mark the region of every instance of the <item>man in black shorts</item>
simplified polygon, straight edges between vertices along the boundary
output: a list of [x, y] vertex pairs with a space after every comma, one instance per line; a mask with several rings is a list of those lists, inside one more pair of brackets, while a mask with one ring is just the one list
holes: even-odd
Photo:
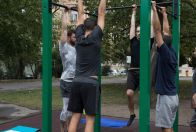
[[[131, 58], [131, 65], [129, 69], [128, 68], [127, 85], [127, 90], [128, 102], [128, 106], [130, 113], [130, 117], [128, 121], [127, 126], [130, 126], [135, 118], [136, 116], [134, 112], [134, 94], [135, 90], [139, 87], [139, 74], [140, 56], [140, 27], [138, 24], [137, 26], [135, 25], [136, 17], [135, 19], [137, 7], [136, 4], [134, 4], [132, 10], [131, 24], [130, 33], [130, 40]], [[151, 32], [151, 48], [154, 41], [153, 36], [154, 36], [153, 29]], [[152, 27], [151, 28], [152, 30]]]
[[[196, 131], [196, 69], [195, 65], [193, 65], [194, 73], [193, 72], [192, 86], [192, 93], [193, 91], [192, 102], [193, 114], [190, 125], [193, 131]], [[193, 61], [196, 61], [196, 47], [193, 53], [192, 61], [193, 63], [196, 63], [194, 62]]]
[[83, 0], [78, 0], [78, 21], [76, 31], [76, 47], [75, 45], [77, 55], [76, 58], [76, 74], [73, 83], [71, 91], [70, 102], [69, 100], [68, 110], [72, 112], [73, 112], [69, 128], [69, 132], [76, 132], [77, 128], [79, 122], [84, 108], [86, 115], [86, 123], [85, 132], [93, 132], [94, 130], [94, 125], [95, 115], [98, 114], [98, 108], [100, 93], [100, 91], [97, 79], [98, 79], [99, 70], [100, 62], [101, 64], [100, 56], [101, 44], [105, 22], [105, 20], [106, 0], [100, 0], [100, 4], [98, 10], [98, 20], [93, 20], [95, 19], [88, 18], [84, 20]]

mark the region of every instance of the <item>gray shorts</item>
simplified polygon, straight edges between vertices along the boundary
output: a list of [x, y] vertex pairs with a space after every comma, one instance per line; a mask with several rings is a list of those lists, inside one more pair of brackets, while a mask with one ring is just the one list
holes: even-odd
[[60, 81], [60, 88], [62, 97], [66, 97], [69, 98], [70, 96], [71, 90], [71, 86], [72, 82], [68, 82], [61, 80]]
[[156, 110], [156, 127], [167, 128], [172, 128], [173, 126], [174, 120], [175, 122], [176, 113], [178, 109], [178, 106], [179, 102], [178, 95], [171, 96], [165, 95], [159, 95], [158, 93], [157, 97]]
[[60, 115], [60, 120], [62, 121], [66, 121], [71, 118], [72, 114], [73, 113], [67, 110], [69, 101], [69, 98], [63, 98], [63, 107], [62, 111]]

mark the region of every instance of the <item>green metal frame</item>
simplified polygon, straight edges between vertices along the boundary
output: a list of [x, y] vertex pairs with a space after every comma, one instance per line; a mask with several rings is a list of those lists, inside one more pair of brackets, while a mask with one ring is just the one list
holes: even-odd
[[52, 16], [49, 3], [51, 2], [48, 0], [42, 0], [42, 38], [43, 44], [42, 63], [43, 70], [42, 75], [42, 116], [42, 131], [45, 132], [51, 132], [52, 130], [52, 108]]
[[[100, 132], [101, 130], [101, 126], [100, 128], [101, 124], [101, 96], [100, 94], [99, 105], [99, 109], [98, 113], [95, 118], [94, 131], [95, 132]], [[101, 89], [101, 80], [102, 72], [101, 65], [100, 63], [100, 68], [98, 82]]]
[[[179, 63], [180, 47], [180, 2], [182, 1], [178, 0], [173, 0], [173, 15], [176, 15], [177, 18], [175, 19], [176, 18], [172, 18], [172, 39], [173, 37], [172, 42], [173, 46], [177, 54], [178, 64], [177, 69], [176, 80], [176, 84], [178, 92], [179, 92], [179, 69], [178, 71], [179, 67]], [[174, 132], [178, 132], [178, 113], [177, 111], [176, 118], [173, 128], [174, 128]], [[174, 13], [176, 12], [177, 10], [177, 14]], [[176, 11], [175, 10], [176, 7]]]
[[[140, 75], [140, 97], [139, 124], [139, 128], [140, 132], [150, 132], [150, 76], [150, 18], [151, 0], [141, 0], [141, 6], [140, 10], [141, 14], [140, 18], [141, 34], [142, 34], [140, 39], [141, 43], [140, 48], [141, 53], [140, 58], [140, 73], [144, 73]], [[52, 16], [50, 4], [52, 0], [42, 0], [42, 33], [43, 49], [42, 64], [43, 68], [42, 79], [43, 86], [42, 87], [42, 113], [43, 115], [42, 120], [43, 124], [42, 129], [43, 132], [51, 132], [52, 130], [52, 74]], [[172, 20], [173, 42], [174, 47], [178, 56], [178, 63], [179, 61], [180, 38], [180, 0], [173, 0], [174, 3], [178, 1], [177, 5], [179, 14], [177, 15], [177, 19], [173, 18]], [[101, 110], [101, 99], [100, 97], [99, 109], [100, 111], [98, 115], [96, 115], [95, 126], [94, 132], [101, 132], [100, 126]], [[178, 115], [177, 113], [174, 129], [175, 132], [178, 132]], [[176, 81], [177, 88], [179, 88], [179, 75], [177, 71]], [[101, 84], [101, 71], [100, 73], [99, 80], [99, 84]]]
[[142, 34], [140, 37], [140, 73], [143, 73], [141, 74], [140, 75], [140, 93], [139, 102], [140, 106], [139, 113], [139, 131], [142, 132], [149, 132], [150, 130], [150, 29], [151, 11], [151, 1], [149, 0], [141, 0], [140, 3], [141, 6], [140, 11], [140, 34]]

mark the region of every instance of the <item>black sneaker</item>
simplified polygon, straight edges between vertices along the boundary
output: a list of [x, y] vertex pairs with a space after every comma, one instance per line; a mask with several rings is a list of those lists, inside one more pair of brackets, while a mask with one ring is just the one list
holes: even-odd
[[133, 114], [131, 115], [130, 116], [130, 117], [127, 123], [127, 126], [130, 126], [133, 122], [136, 116], [137, 115]]

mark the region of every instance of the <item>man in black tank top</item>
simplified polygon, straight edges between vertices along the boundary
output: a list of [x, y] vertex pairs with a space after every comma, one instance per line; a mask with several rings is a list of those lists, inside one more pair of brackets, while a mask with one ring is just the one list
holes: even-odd
[[[134, 94], [135, 90], [139, 87], [139, 76], [140, 56], [140, 26], [135, 24], [136, 18], [135, 19], [137, 7], [137, 5], [135, 4], [131, 6], [135, 7], [133, 9], [132, 7], [132, 12], [130, 34], [130, 40], [131, 58], [131, 64], [129, 70], [128, 68], [127, 85], [127, 90], [128, 102], [128, 106], [130, 113], [130, 117], [128, 121], [127, 126], [130, 126], [133, 122], [136, 116], [134, 112]], [[153, 37], [154, 35], [153, 30], [152, 30], [151, 31], [151, 48], [154, 41]], [[151, 26], [151, 30], [152, 28]]]
[[76, 132], [78, 124], [80, 120], [80, 119], [84, 109], [85, 110], [86, 116], [86, 123], [85, 132], [93, 132], [94, 130], [94, 125], [95, 115], [98, 114], [98, 105], [99, 101], [100, 93], [99, 85], [97, 79], [98, 79], [99, 67], [101, 62], [100, 59], [100, 54], [101, 44], [105, 22], [105, 18], [106, 2], [108, 0], [100, 0], [100, 4], [98, 10], [98, 20], [93, 20], [95, 19], [88, 18], [84, 20], [83, 0], [78, 0], [78, 21], [76, 31], [76, 54], [77, 52], [76, 61], [76, 74], [74, 79], [73, 82], [69, 105], [68, 110], [73, 112], [72, 118], [69, 127], [69, 132]]

